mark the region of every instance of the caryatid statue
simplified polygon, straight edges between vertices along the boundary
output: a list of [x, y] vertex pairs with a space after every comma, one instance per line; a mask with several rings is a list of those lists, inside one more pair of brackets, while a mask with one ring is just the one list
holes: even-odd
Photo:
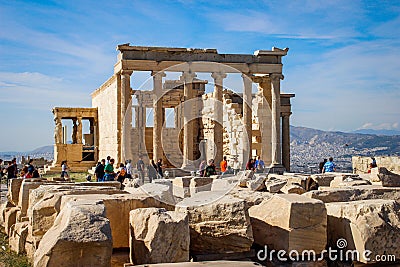
[[56, 117], [54, 120], [55, 122], [55, 131], [54, 133], [55, 143], [58, 144], [62, 143], [62, 123], [60, 118]]

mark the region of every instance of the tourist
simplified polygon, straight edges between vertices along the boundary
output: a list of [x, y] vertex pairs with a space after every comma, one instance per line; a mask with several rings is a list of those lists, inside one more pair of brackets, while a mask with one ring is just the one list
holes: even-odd
[[119, 170], [116, 175], [116, 180], [120, 182], [121, 184], [121, 188], [124, 181], [126, 177], [127, 179], [127, 172], [125, 167], [123, 163], [120, 163]]
[[322, 171], [323, 173], [330, 172], [335, 172], [336, 170], [336, 166], [333, 162], [333, 158], [331, 157], [330, 156], [329, 161], [326, 162], [324, 166]]
[[114, 159], [112, 158], [110, 158], [109, 163], [105, 165], [104, 170], [105, 173], [103, 179], [105, 181], [114, 181], [115, 176], [113, 164], [114, 164]]
[[371, 166], [371, 168], [376, 168], [377, 166], [376, 159], [373, 157], [371, 157], [372, 161]]
[[130, 160], [127, 160], [126, 164], [126, 168], [127, 174], [132, 175], [132, 166], [131, 162], [133, 162], [129, 159]]
[[221, 174], [223, 175], [227, 170], [228, 165], [227, 164], [226, 156], [224, 156], [222, 161], [220, 163]]
[[157, 166], [152, 158], [150, 165], [149, 163], [148, 168], [148, 175], [150, 183], [155, 179], [157, 178]]
[[33, 171], [32, 178], [40, 178], [40, 175], [38, 170], [36, 169]]
[[106, 165], [110, 163], [111, 156], [107, 156], [106, 159], [106, 164], [105, 162]]
[[258, 160], [256, 161], [255, 168], [257, 173], [263, 173], [264, 171], [265, 165], [264, 161], [259, 157], [261, 156], [258, 156]]
[[139, 159], [136, 165], [137, 165], [136, 167], [139, 175], [139, 179], [143, 182], [141, 183], [144, 184], [144, 175], [145, 165], [143, 161], [141, 156], [139, 156]]
[[9, 162], [7, 169], [7, 188], [9, 185], [10, 180], [17, 177], [18, 170], [16, 162], [16, 158], [13, 159], [13, 160]]
[[323, 161], [324, 162], [320, 162], [319, 165], [319, 173], [323, 173], [323, 168], [325, 164], [327, 161], [326, 157]]
[[35, 169], [35, 168], [32, 163], [33, 163], [33, 159], [30, 159], [28, 165], [27, 173], [28, 171], [28, 173], [32, 173], [33, 175], [33, 173]]
[[67, 161], [65, 160], [66, 161], [62, 161], [61, 166], [62, 164], [61, 169], [62, 167], [61, 177], [65, 179], [68, 179], [69, 178], [68, 169]]
[[205, 169], [203, 178], [204, 177], [210, 177], [211, 175], [215, 175], [216, 173], [216, 167], [214, 163], [214, 160], [212, 159], [210, 159], [208, 163], [208, 165]]
[[157, 162], [156, 167], [157, 165], [157, 170], [156, 168], [159, 178], [163, 178], [162, 163], [162, 159], [160, 158]]
[[104, 170], [105, 166], [105, 159], [102, 159], [100, 163], [99, 161], [98, 164], [96, 167], [94, 172], [96, 177], [96, 182], [104, 181], [103, 180], [104, 174], [105, 174]]
[[237, 157], [235, 157], [233, 164], [234, 175], [238, 175], [237, 174], [240, 170], [240, 162], [239, 162]]
[[247, 163], [246, 166], [246, 170], [250, 170], [254, 171], [255, 170], [254, 165], [253, 159], [251, 158], [250, 158]]
[[206, 166], [207, 165], [205, 160], [202, 160], [199, 166], [199, 176], [202, 177], [204, 176], [204, 173]]

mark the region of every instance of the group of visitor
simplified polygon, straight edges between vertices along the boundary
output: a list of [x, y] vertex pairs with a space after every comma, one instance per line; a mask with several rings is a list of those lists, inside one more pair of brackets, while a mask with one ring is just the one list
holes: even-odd
[[33, 159], [30, 159], [29, 162], [20, 169], [18, 167], [16, 158], [14, 158], [10, 161], [9, 161], [7, 166], [2, 165], [4, 161], [0, 158], [0, 181], [5, 175], [7, 179], [7, 186], [9, 185], [9, 181], [12, 179], [17, 178], [39, 178], [40, 176], [38, 169], [33, 165]]
[[254, 159], [250, 158], [247, 163], [246, 166], [246, 170], [250, 170], [254, 171], [258, 173], [260, 173], [264, 172], [265, 168], [265, 164], [263, 160], [262, 160], [260, 156], [255, 156]]
[[[220, 170], [222, 175], [224, 174], [233, 173], [235, 176], [239, 172], [241, 168], [241, 164], [236, 156], [234, 159], [232, 167], [228, 165], [227, 157], [225, 155], [220, 163]], [[200, 163], [198, 172], [201, 177], [207, 177], [217, 174], [216, 166], [214, 160], [215, 159], [210, 159], [207, 164], [205, 160]], [[265, 164], [263, 160], [259, 157], [250, 158], [246, 165], [246, 170], [252, 170], [260, 173], [264, 172]]]
[[[125, 178], [132, 178], [133, 171], [132, 168], [132, 161], [128, 159], [125, 163], [120, 163], [118, 169], [114, 171], [115, 160], [108, 155], [107, 159], [102, 159], [97, 165], [94, 172], [96, 177], [96, 181], [112, 181], [117, 180], [122, 184]], [[153, 159], [148, 166], [148, 176], [151, 183], [155, 179], [163, 177], [163, 170], [162, 159], [159, 159], [156, 164]], [[140, 180], [143, 185], [145, 176], [145, 164], [141, 156], [136, 165], [136, 169]]]
[[319, 164], [319, 172], [322, 173], [336, 172], [336, 165], [333, 161], [333, 157], [329, 157], [329, 160], [326, 159], [326, 158], [321, 162]]

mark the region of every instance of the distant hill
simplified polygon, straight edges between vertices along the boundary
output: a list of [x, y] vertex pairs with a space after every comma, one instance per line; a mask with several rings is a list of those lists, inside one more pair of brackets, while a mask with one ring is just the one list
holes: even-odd
[[47, 154], [54, 153], [54, 146], [52, 145], [47, 145], [49, 146], [45, 146], [37, 148], [29, 152], [26, 153], [37, 154]]
[[310, 128], [291, 126], [291, 162], [292, 166], [305, 169], [308, 166], [317, 166], [322, 159], [332, 156], [338, 162], [342, 169], [347, 171], [351, 170], [351, 157], [356, 155], [367, 156], [400, 155], [400, 135], [379, 135], [373, 134], [347, 133], [335, 131], [324, 131]]
[[359, 130], [353, 131], [352, 133], [366, 134], [379, 135], [391, 135], [389, 136], [396, 135], [400, 135], [400, 131], [396, 130], [383, 130], [365, 129], [361, 129]]

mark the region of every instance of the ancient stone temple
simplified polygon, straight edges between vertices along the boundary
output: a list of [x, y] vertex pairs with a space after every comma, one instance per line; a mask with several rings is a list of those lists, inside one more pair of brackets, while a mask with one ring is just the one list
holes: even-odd
[[[151, 159], [162, 159], [169, 167], [190, 170], [197, 168], [201, 160], [215, 159], [217, 165], [224, 155], [231, 161], [237, 158], [244, 166], [249, 157], [260, 156], [270, 168], [281, 171], [290, 169], [290, 145], [289, 118], [291, 114], [291, 105], [290, 100], [295, 94], [281, 94], [280, 82], [283, 78], [282, 71], [282, 57], [287, 54], [288, 49], [257, 50], [252, 54], [219, 54], [216, 49], [200, 49], [134, 46], [125, 44], [116, 46], [119, 52], [112, 76], [101, 86], [92, 93], [92, 108], [86, 109], [54, 108], [56, 126], [55, 135], [55, 165], [59, 164], [66, 156], [62, 151], [74, 151], [74, 165], [83, 161], [88, 152], [92, 153], [94, 162], [109, 155], [120, 162], [130, 159], [135, 163], [141, 156], [146, 163]], [[136, 71], [146, 71], [151, 73], [152, 88], [131, 88], [131, 75]], [[63, 144], [61, 118], [73, 119], [76, 143], [70, 144]], [[89, 119], [91, 127], [88, 139], [91, 146], [85, 146], [82, 142], [81, 119]], [[242, 82], [235, 88], [226, 88], [223, 80], [233, 74], [240, 75]], [[166, 79], [168, 72], [180, 74], [178, 79]], [[206, 80], [199, 79], [198, 74], [209, 73], [212, 79]], [[213, 93], [206, 93], [206, 87], [212, 85], [214, 89]], [[173, 120], [167, 118], [166, 110], [173, 114]], [[256, 91], [252, 89], [254, 83], [259, 87]], [[153, 120], [150, 126], [147, 120]]]

